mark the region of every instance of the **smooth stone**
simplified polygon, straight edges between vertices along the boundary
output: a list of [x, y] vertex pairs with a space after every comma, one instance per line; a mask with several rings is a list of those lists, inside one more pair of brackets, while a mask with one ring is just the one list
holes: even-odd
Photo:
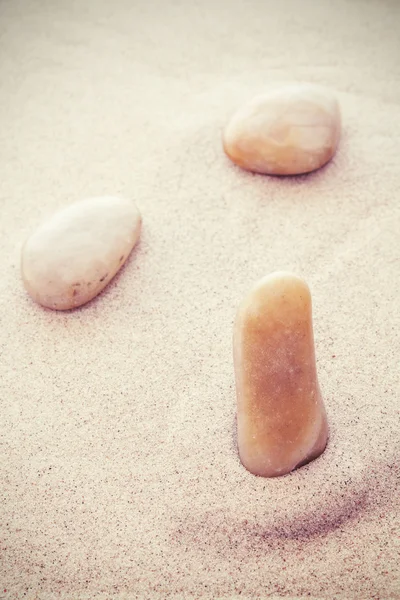
[[234, 326], [234, 361], [237, 397], [237, 422], [239, 455], [242, 463], [251, 473], [265, 477], [284, 475], [318, 457], [325, 449], [328, 438], [328, 428], [326, 414], [317, 378], [313, 335], [311, 295], [306, 282], [292, 273], [276, 272], [260, 280], [239, 306]]
[[338, 145], [341, 129], [341, 119], [339, 105], [333, 94], [324, 88], [309, 84], [295, 84], [277, 89], [256, 97], [240, 109], [233, 117], [225, 129], [223, 136], [223, 144], [225, 152], [234, 163], [247, 170], [263, 174], [276, 175], [297, 175], [313, 171], [323, 166], [333, 157]]
[[90, 198], [74, 203], [56, 213], [39, 227], [27, 240], [22, 248], [21, 267], [23, 281], [26, 289], [34, 300], [45, 307], [58, 310], [66, 310], [83, 305], [99, 294], [122, 267], [139, 238], [141, 227], [141, 216], [134, 202], [125, 198], [111, 196]]

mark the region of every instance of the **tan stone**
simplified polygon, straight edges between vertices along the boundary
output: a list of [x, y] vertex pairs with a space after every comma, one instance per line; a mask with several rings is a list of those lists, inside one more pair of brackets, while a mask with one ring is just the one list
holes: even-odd
[[125, 198], [115, 197], [95, 197], [76, 202], [59, 211], [39, 227], [27, 240], [22, 248], [21, 267], [23, 281], [26, 289], [34, 300], [45, 307], [60, 310], [75, 308], [88, 302], [102, 291], [123, 265], [139, 238], [141, 227], [141, 216], [134, 202]]
[[339, 105], [332, 93], [321, 87], [308, 84], [295, 84], [276, 89], [255, 98], [239, 110], [232, 118], [225, 129], [223, 136], [223, 145], [226, 153], [234, 163], [245, 169], [258, 173], [274, 175], [295, 175], [309, 172], [321, 167], [329, 161], [336, 151], [340, 136], [341, 122]]
[[234, 358], [237, 398], [237, 419], [239, 455], [244, 466], [253, 474], [268, 477], [283, 475], [319, 456], [324, 451], [328, 437], [327, 418], [317, 378], [313, 336], [311, 296], [307, 284], [300, 278], [290, 273], [276, 272], [264, 278], [254, 286], [239, 308], [234, 327]]

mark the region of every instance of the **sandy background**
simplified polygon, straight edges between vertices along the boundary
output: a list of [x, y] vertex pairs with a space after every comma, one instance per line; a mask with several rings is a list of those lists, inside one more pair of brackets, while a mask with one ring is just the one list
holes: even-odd
[[[400, 315], [399, 311], [400, 153], [400, 3], [395, 0], [171, 1], [107, 0], [0, 0], [0, 201], [1, 205], [0, 350], [0, 511], [0, 599], [181, 598], [400, 598], [399, 389]], [[306, 278], [312, 290], [318, 371], [332, 431], [329, 446], [320, 459], [282, 479], [254, 478], [239, 463], [235, 443], [235, 396], [231, 347], [232, 324], [239, 301], [256, 279], [276, 269], [289, 269]], [[56, 209], [84, 196], [121, 193], [135, 199], [144, 217], [142, 241], [121, 273], [98, 299], [76, 312], [57, 313], [40, 309], [23, 291], [19, 270], [19, 248], [26, 235]], [[236, 168], [223, 155], [219, 134], [228, 117], [241, 103], [273, 83], [291, 81], [319, 82], [336, 91], [342, 107], [344, 130], [339, 152], [330, 166], [310, 176], [282, 179], [251, 175]]]

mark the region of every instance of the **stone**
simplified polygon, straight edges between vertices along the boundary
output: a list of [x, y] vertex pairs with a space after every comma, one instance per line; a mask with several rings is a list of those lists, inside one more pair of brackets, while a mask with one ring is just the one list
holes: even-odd
[[58, 310], [67, 310], [83, 305], [99, 294], [107, 285], [124, 264], [139, 238], [141, 229], [141, 216], [134, 202], [126, 198], [107, 196], [86, 199], [74, 203], [56, 213], [40, 226], [36, 230], [25, 242], [22, 249], [21, 264], [22, 277], [26, 290], [35, 301], [45, 307]]
[[258, 173], [272, 175], [298, 175], [313, 171], [323, 166], [333, 157], [338, 145], [341, 129], [341, 119], [339, 105], [333, 94], [324, 88], [308, 84], [295, 84], [279, 88], [258, 96], [238, 110], [226, 127], [223, 136], [223, 144], [225, 152], [232, 161], [244, 169]]
[[253, 474], [265, 477], [284, 475], [318, 457], [325, 449], [328, 438], [328, 429], [326, 413], [317, 378], [312, 321], [312, 308], [310, 290], [303, 279], [287, 272], [276, 272], [261, 279], [244, 299], [238, 310], [234, 326], [233, 346], [237, 399], [237, 424], [239, 456], [243, 465]]

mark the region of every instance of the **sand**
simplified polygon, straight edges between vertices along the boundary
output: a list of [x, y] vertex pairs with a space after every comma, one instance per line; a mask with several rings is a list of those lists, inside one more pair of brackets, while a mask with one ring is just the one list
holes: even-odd
[[[301, 1], [243, 0], [204, 1], [0, 0], [0, 200], [1, 204], [0, 355], [0, 474], [1, 478], [0, 561], [1, 599], [266, 598], [400, 599], [399, 386], [400, 317], [399, 304], [400, 160], [400, 4], [394, 0]], [[307, 280], [312, 290], [317, 366], [330, 426], [330, 442], [322, 457], [282, 479], [255, 478], [239, 464], [235, 434], [235, 396], [231, 337], [235, 311], [242, 297], [257, 279], [274, 270], [292, 270]], [[48, 215], [80, 197], [117, 193], [134, 198], [143, 214], [142, 240], [121, 272], [98, 298], [75, 312], [55, 313], [35, 305], [23, 289], [19, 268], [20, 246], [28, 234]], [[274, 178], [246, 173], [230, 163], [221, 150], [221, 130], [239, 104], [273, 84], [293, 81], [321, 83], [336, 93], [342, 108], [344, 130], [338, 153], [327, 167], [306, 177]]]

